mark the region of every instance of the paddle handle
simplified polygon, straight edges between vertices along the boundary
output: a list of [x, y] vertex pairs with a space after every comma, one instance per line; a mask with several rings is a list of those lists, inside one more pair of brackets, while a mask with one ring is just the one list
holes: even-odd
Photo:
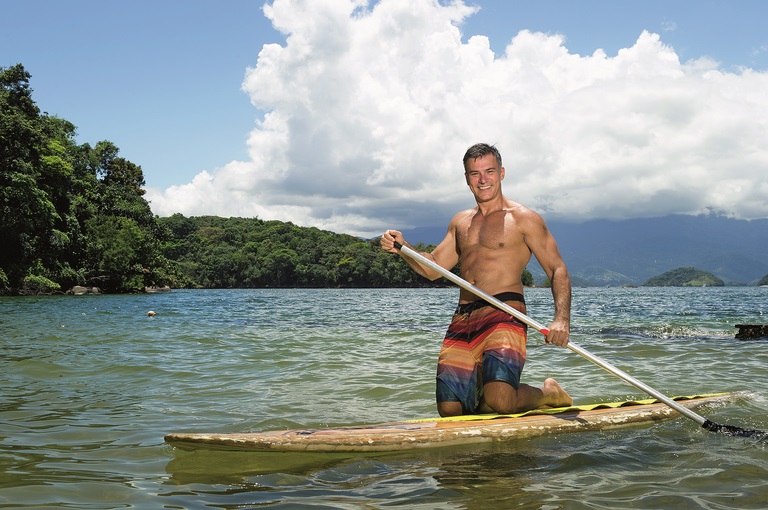
[[[402, 253], [418, 262], [422, 265], [431, 268], [459, 286], [481, 298], [496, 307], [506, 312], [545, 335], [549, 333], [548, 328], [521, 312], [480, 289], [412, 249], [395, 241], [394, 246]], [[604, 360], [590, 353], [570, 340], [566, 347], [590, 361], [660, 401], [676, 411], [704, 426], [708, 419], [683, 406], [656, 390], [638, 380]]]

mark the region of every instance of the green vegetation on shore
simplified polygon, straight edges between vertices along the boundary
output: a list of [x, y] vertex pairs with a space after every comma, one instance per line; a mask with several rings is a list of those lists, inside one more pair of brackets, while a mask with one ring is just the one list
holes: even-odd
[[716, 286], [720, 287], [725, 285], [723, 281], [710, 273], [691, 267], [684, 267], [671, 270], [652, 278], [643, 283], [643, 286], [649, 286], [662, 287], [666, 286], [689, 287], [693, 287]]
[[[159, 230], [162, 234], [161, 253], [169, 260], [174, 261], [185, 286], [213, 288], [308, 287], [369, 287], [426, 286], [435, 284], [417, 275], [397, 257], [380, 250], [378, 239], [368, 240], [279, 221], [265, 221], [253, 218], [185, 217], [179, 213], [170, 217], [157, 219]], [[424, 245], [416, 249], [428, 250]]]

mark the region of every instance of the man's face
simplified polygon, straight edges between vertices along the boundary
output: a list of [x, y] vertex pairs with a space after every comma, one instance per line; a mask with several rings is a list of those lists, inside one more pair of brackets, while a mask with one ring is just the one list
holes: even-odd
[[491, 154], [474, 159], [469, 159], [466, 164], [465, 173], [466, 181], [478, 203], [488, 201], [501, 195], [501, 182], [504, 177], [505, 171], [504, 167], [499, 167], [496, 158]]

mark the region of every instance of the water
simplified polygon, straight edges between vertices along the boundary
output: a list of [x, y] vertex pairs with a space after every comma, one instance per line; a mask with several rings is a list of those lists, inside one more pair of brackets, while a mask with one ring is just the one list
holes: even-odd
[[[768, 453], [764, 443], [707, 432], [685, 418], [627, 430], [570, 434], [509, 443], [376, 455], [303, 457], [298, 465], [290, 455], [267, 458], [242, 452], [180, 451], [163, 443], [163, 434], [174, 431], [237, 431], [329, 426], [434, 416], [433, 385], [436, 355], [458, 293], [456, 289], [393, 289], [385, 290], [194, 290], [152, 295], [0, 298], [0, 508], [9, 508], [379, 508], [388, 507], [465, 509], [768, 508]], [[574, 289], [573, 341], [660, 391], [670, 395], [726, 391], [741, 392], [732, 404], [700, 411], [713, 422], [768, 430], [768, 340], [735, 341], [735, 323], [767, 323], [768, 288], [678, 289]], [[524, 380], [533, 384], [554, 375], [580, 403], [644, 397], [639, 391], [568, 350], [543, 345], [539, 335], [532, 332]], [[546, 289], [528, 290], [529, 314], [544, 324], [552, 316], [551, 297]]]

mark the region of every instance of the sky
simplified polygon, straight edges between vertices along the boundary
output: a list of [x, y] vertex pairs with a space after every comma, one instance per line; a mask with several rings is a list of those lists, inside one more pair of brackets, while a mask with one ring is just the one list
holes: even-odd
[[549, 221], [616, 220], [682, 214], [718, 214], [741, 219], [768, 218], [768, 30], [768, 3], [761, 0], [541, 0], [537, 1], [337, 0], [134, 0], [126, 3], [95, 0], [0, 0], [0, 68], [22, 63], [30, 74], [34, 98], [41, 110], [77, 125], [77, 143], [114, 142], [123, 157], [142, 167], [148, 198], [154, 214], [215, 215], [275, 219], [349, 234], [374, 236], [388, 229], [445, 226], [456, 212], [476, 205], [463, 177], [462, 155], [476, 141], [497, 145], [505, 161], [504, 195], [541, 213]]

